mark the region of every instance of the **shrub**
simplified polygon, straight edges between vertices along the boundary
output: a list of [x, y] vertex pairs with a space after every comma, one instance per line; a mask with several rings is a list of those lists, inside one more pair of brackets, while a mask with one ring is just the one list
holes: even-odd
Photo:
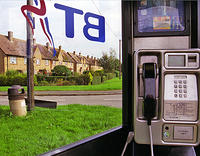
[[94, 72], [94, 76], [103, 76], [104, 74], [104, 70], [98, 70]]
[[5, 75], [0, 75], [0, 86], [6, 86], [7, 84], [7, 76]]
[[113, 79], [115, 76], [115, 74], [113, 73], [106, 73], [105, 75], [107, 76], [107, 80]]
[[94, 76], [93, 78], [92, 85], [100, 84], [101, 82], [101, 76]]
[[20, 72], [16, 70], [10, 70], [6, 71], [6, 76], [10, 76], [8, 77], [13, 76], [20, 74]]
[[75, 82], [77, 78], [78, 77], [72, 76], [68, 77], [66, 77], [66, 80], [71, 82]]
[[84, 75], [80, 75], [79, 77], [76, 77], [76, 83], [79, 85], [84, 85]]
[[45, 77], [47, 76], [44, 75], [38, 74], [34, 76], [36, 77], [38, 82], [45, 81]]
[[50, 84], [46, 81], [42, 81], [37, 84], [40, 86], [48, 86]]
[[71, 76], [71, 73], [70, 68], [69, 70], [66, 66], [62, 65], [57, 65], [57, 67], [56, 65], [52, 71], [54, 73], [51, 73], [55, 76]]
[[119, 77], [119, 71], [115, 70], [115, 71], [114, 74], [115, 72], [115, 77]]
[[[6, 80], [6, 85], [9, 86], [16, 85], [27, 86], [27, 75], [25, 74], [20, 74], [16, 75], [10, 76], [5, 76]], [[38, 85], [37, 79], [35, 75], [34, 78], [34, 85]]]
[[47, 82], [52, 83], [56, 83], [58, 81], [62, 80], [62, 81], [66, 79], [66, 76], [46, 76], [45, 79]]
[[103, 76], [101, 80], [101, 82], [105, 82], [107, 80], [107, 76]]

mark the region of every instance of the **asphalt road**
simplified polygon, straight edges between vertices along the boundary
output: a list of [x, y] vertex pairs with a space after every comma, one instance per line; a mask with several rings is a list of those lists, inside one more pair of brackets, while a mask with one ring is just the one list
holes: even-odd
[[[118, 94], [120, 95], [97, 95], [79, 96], [35, 96], [35, 99], [41, 100], [56, 101], [58, 105], [76, 104], [96, 105], [100, 105], [116, 107], [121, 108], [122, 106], [122, 94]], [[0, 96], [0, 105], [7, 105], [9, 104], [8, 97], [6, 96]]]

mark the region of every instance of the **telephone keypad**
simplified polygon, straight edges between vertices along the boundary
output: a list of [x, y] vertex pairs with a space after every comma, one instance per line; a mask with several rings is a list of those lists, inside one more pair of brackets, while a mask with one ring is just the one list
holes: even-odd
[[174, 80], [174, 97], [177, 98], [187, 98], [187, 80]]

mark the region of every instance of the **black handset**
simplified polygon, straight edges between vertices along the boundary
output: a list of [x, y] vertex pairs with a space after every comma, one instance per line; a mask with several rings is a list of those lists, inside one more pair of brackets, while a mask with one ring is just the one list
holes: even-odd
[[155, 117], [156, 115], [156, 80], [157, 74], [156, 69], [156, 64], [154, 63], [144, 63], [143, 66], [143, 73], [144, 91], [144, 116], [148, 122], [148, 125], [151, 125], [151, 119]]

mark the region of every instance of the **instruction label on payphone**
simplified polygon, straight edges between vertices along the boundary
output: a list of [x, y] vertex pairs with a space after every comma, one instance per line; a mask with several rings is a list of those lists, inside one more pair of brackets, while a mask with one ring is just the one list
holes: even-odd
[[198, 106], [197, 84], [196, 75], [192, 74], [168, 74], [166, 75], [165, 76], [165, 82], [164, 101], [164, 119], [167, 120], [190, 121], [195, 121], [197, 120]]

